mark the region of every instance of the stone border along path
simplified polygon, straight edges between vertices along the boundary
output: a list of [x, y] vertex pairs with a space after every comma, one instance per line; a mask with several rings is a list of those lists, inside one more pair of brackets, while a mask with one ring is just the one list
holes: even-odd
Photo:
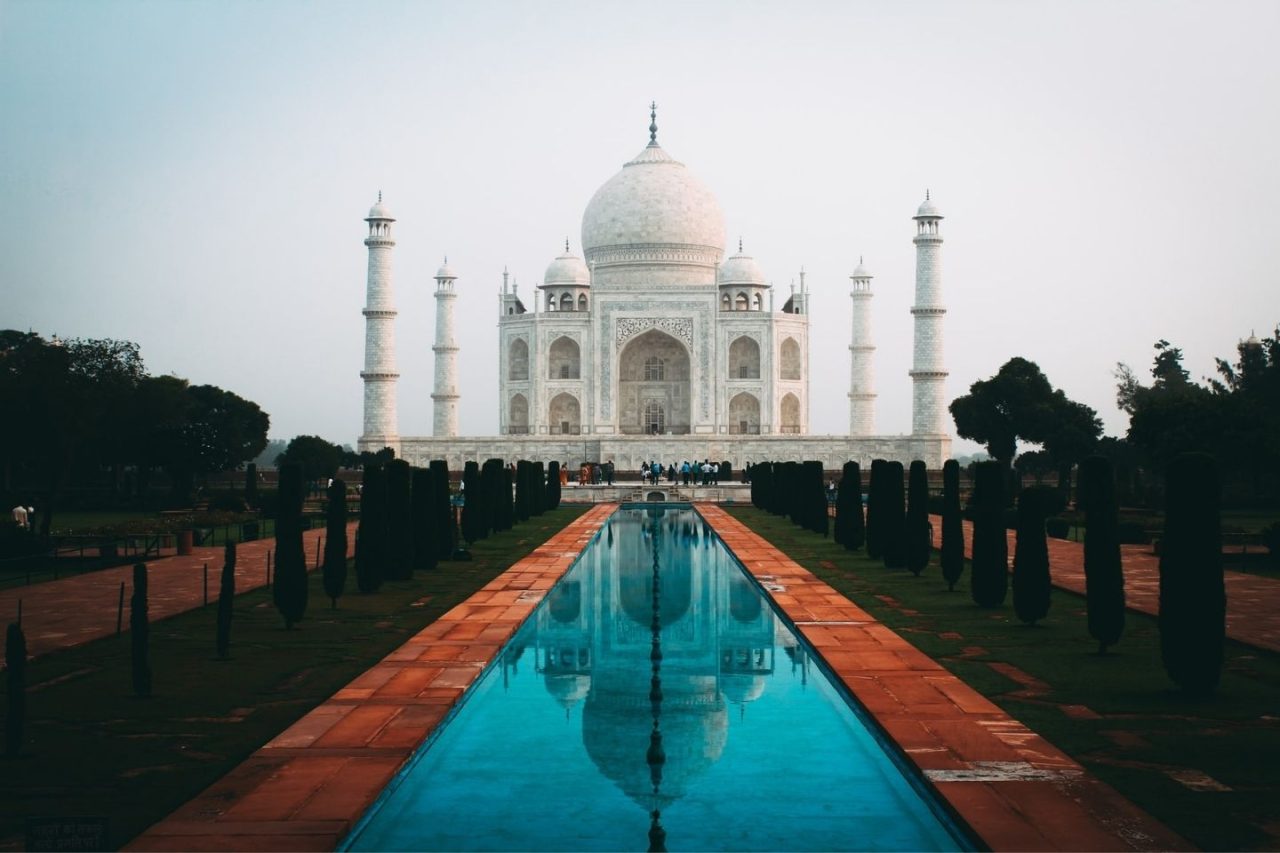
[[[129, 599], [133, 591], [131, 565], [85, 573], [0, 591], [0, 613], [5, 623], [17, 618], [19, 599], [22, 603], [22, 627], [27, 640], [30, 659], [116, 634], [117, 617], [120, 615], [121, 633], [129, 631]], [[142, 560], [148, 567], [148, 617], [153, 622], [201, 607], [204, 601], [204, 564], [208, 564], [208, 606], [216, 607], [224, 557], [223, 546], [194, 548], [189, 555]], [[236, 595], [265, 586], [267, 554], [276, 552], [276, 539], [266, 538], [237, 544]], [[303, 533], [304, 552], [308, 573], [315, 570], [317, 543], [326, 530], [318, 528]], [[348, 524], [348, 557], [354, 553], [354, 533], [357, 522]], [[119, 611], [121, 583], [126, 591], [122, 615]]]
[[[286, 850], [335, 848], [593, 538], [618, 505], [600, 503], [290, 727], [214, 785], [133, 840], [126, 850]], [[1188, 843], [1087, 773], [1082, 768], [715, 505], [699, 504], [697, 509], [886, 732], [983, 843], [995, 850], [1189, 850]]]
[[[1280, 580], [1229, 570], [1224, 572], [1227, 599], [1226, 632], [1230, 639], [1271, 652], [1280, 652]], [[1159, 613], [1159, 559], [1147, 545], [1121, 545], [1127, 609], [1154, 616]], [[1047, 537], [1052, 585], [1084, 596], [1086, 590], [1083, 565], [1083, 543]], [[931, 515], [934, 548], [941, 548], [941, 516]], [[965, 557], [972, 557], [972, 522], [965, 520]], [[1009, 563], [1012, 567], [1017, 532], [1011, 530], [1007, 532]]]

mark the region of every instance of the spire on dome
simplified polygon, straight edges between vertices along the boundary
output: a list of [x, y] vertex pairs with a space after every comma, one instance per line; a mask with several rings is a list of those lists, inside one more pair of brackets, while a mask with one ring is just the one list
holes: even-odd
[[569, 239], [570, 238], [566, 237], [565, 242], [565, 251], [567, 255], [570, 251], [570, 244]]
[[657, 131], [656, 118], [656, 101], [651, 102], [651, 123], [649, 127], [650, 135], [650, 146], [657, 146], [656, 135]]
[[741, 237], [741, 235], [738, 242], [738, 250], [740, 255], [743, 251], [743, 241]]

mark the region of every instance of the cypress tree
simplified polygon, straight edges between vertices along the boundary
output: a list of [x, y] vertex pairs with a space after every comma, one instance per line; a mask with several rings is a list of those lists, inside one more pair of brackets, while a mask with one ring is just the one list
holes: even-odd
[[1086, 527], [1084, 549], [1084, 564], [1089, 634], [1099, 643], [1098, 653], [1103, 654], [1121, 638], [1125, 621], [1124, 581], [1119, 539], [1119, 519], [1112, 468], [1108, 459], [1095, 455], [1082, 461], [1079, 468], [1076, 504], [1084, 509]]
[[347, 575], [347, 552], [348, 548], [347, 523], [346, 486], [342, 479], [334, 478], [329, 486], [326, 516], [326, 530], [323, 563], [323, 582], [326, 595], [331, 598], [331, 609], [336, 609], [337, 600], [344, 593]]
[[546, 510], [546, 481], [544, 465], [543, 461], [537, 461], [532, 464], [530, 497], [533, 505], [532, 515], [539, 516]]
[[18, 623], [10, 623], [7, 628], [5, 649], [7, 713], [5, 719], [5, 745], [6, 755], [12, 758], [18, 756], [22, 746], [26, 715], [26, 682], [27, 646], [24, 633]]
[[874, 459], [870, 468], [866, 514], [866, 549], [868, 557], [874, 560], [883, 559], [884, 540], [882, 518], [879, 512], [882, 503], [885, 477], [884, 471], [885, 461], [880, 459]]
[[822, 461], [805, 461], [801, 467], [801, 475], [804, 486], [803, 494], [806, 507], [804, 513], [805, 527], [815, 533], [827, 536], [829, 531], [829, 520], [824, 483], [824, 467]]
[[224, 564], [221, 571], [219, 594], [217, 606], [216, 639], [217, 656], [221, 659], [228, 658], [235, 592], [236, 544], [229, 540], [225, 543], [224, 556]]
[[384, 574], [387, 580], [407, 580], [412, 577], [414, 553], [412, 514], [411, 471], [408, 462], [402, 459], [394, 459], [386, 464], [387, 513], [390, 542], [389, 552]]
[[517, 460], [514, 475], [514, 504], [513, 515], [515, 523], [520, 523], [528, 519], [528, 500], [527, 496], [528, 482], [528, 464], [526, 460]]
[[[484, 538], [487, 534], [485, 527], [486, 510], [484, 493], [482, 489], [480, 469], [476, 461], [467, 461], [464, 466], [462, 495], [464, 499], [462, 511], [462, 536], [470, 544]], [[556, 504], [559, 500], [558, 481], [557, 481]]]
[[290, 629], [303, 617], [307, 603], [308, 588], [302, 526], [302, 511], [304, 496], [303, 473], [300, 463], [288, 463], [281, 467], [278, 496], [279, 503], [276, 531], [277, 544], [273, 596], [275, 606], [285, 620], [286, 628]]
[[733, 472], [733, 467], [731, 461], [725, 460], [719, 464], [718, 481], [722, 484], [732, 482]]
[[1201, 695], [1213, 692], [1219, 681], [1223, 658], [1226, 601], [1221, 552], [1220, 484], [1214, 458], [1204, 453], [1185, 453], [1176, 458], [1168, 468], [1165, 525], [1161, 543], [1159, 624], [1162, 659], [1169, 677], [1188, 693]]
[[386, 483], [382, 466], [370, 464], [365, 468], [361, 490], [361, 507], [356, 546], [356, 577], [358, 589], [365, 594], [375, 592], [382, 586], [387, 534], [386, 501]]
[[131, 672], [134, 694], [140, 697], [150, 697], [152, 689], [152, 674], [149, 657], [148, 580], [147, 568], [146, 564], [138, 563], [133, 568], [133, 591], [130, 604], [131, 660]]
[[886, 568], [897, 569], [906, 567], [908, 548], [905, 512], [905, 472], [903, 464], [898, 461], [887, 461], [884, 466], [884, 474], [883, 497], [880, 511], [883, 534], [883, 560]]
[[1008, 550], [1004, 514], [1004, 491], [1005, 473], [1003, 464], [996, 461], [984, 461], [976, 465], [974, 494], [972, 499], [973, 515], [973, 549], [971, 579], [971, 592], [974, 602], [982, 607], [995, 607], [1004, 604], [1008, 587]]
[[411, 479], [411, 496], [410, 509], [413, 545], [413, 567], [415, 571], [431, 571], [438, 566], [438, 556], [433, 538], [434, 530], [432, 523], [431, 508], [435, 498], [434, 474], [430, 469], [414, 468]]
[[498, 497], [502, 531], [513, 529], [515, 522], [515, 514], [513, 501], [514, 475], [511, 467], [503, 465], [501, 475], [502, 479]]
[[787, 461], [782, 464], [781, 469], [780, 487], [777, 491], [780, 499], [780, 514], [786, 515], [794, 525], [803, 525], [803, 494], [800, 482], [800, 464], [794, 461]]
[[847, 461], [843, 466], [842, 475], [837, 494], [834, 539], [848, 550], [856, 550], [862, 546], [865, 536], [861, 490], [860, 468], [857, 462]]
[[434, 486], [433, 499], [431, 510], [434, 521], [433, 530], [437, 557], [441, 560], [448, 560], [452, 555], [454, 544], [454, 529], [453, 509], [451, 501], [449, 469], [446, 460], [431, 460], [430, 465]]
[[1020, 492], [1017, 503], [1017, 529], [1012, 582], [1014, 609], [1019, 619], [1030, 626], [1047, 615], [1050, 607], [1051, 580], [1045, 528], [1046, 508], [1042, 493], [1034, 488]]
[[910, 463], [906, 518], [907, 554], [907, 568], [917, 577], [928, 564], [932, 550], [931, 526], [928, 513], [928, 483], [925, 463], [920, 460], [915, 460]]
[[949, 590], [954, 590], [955, 585], [962, 575], [964, 567], [964, 538], [960, 498], [960, 469], [958, 461], [952, 459], [943, 464], [943, 496], [941, 562], [942, 574], [948, 585]]
[[561, 500], [560, 469], [559, 461], [553, 461], [549, 463], [547, 478], [546, 497], [545, 503], [548, 510], [554, 510], [559, 507]]
[[499, 532], [507, 529], [503, 524], [502, 500], [501, 500], [503, 485], [505, 481], [503, 473], [505, 466], [501, 459], [488, 459], [483, 465], [481, 471], [481, 481], [487, 515], [487, 527], [494, 532]]

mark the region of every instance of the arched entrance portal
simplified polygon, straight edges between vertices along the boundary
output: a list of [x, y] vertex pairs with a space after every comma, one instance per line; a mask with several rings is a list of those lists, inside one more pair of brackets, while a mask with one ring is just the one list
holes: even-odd
[[691, 411], [690, 358], [687, 350], [676, 338], [657, 330], [650, 330], [627, 343], [620, 356], [618, 397], [619, 431], [625, 434], [688, 434], [691, 430]]

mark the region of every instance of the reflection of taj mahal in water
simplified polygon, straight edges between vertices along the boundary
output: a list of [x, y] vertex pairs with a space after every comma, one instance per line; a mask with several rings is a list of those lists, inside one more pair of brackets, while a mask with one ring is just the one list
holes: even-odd
[[581, 226], [582, 258], [566, 247], [550, 264], [534, 293], [525, 298], [504, 271], [498, 296], [499, 408], [498, 438], [458, 437], [458, 353], [453, 316], [458, 276], [447, 261], [436, 274], [434, 429], [432, 438], [401, 437], [397, 425], [395, 341], [391, 267], [393, 217], [380, 199], [369, 213], [364, 410], [360, 450], [390, 446], [414, 465], [442, 457], [452, 465], [492, 457], [578, 462], [611, 459], [628, 471], [642, 461], [713, 458], [739, 466], [768, 459], [820, 459], [833, 469], [849, 459], [922, 459], [936, 468], [949, 456], [943, 364], [940, 213], [927, 197], [915, 215], [917, 258], [914, 339], [912, 433], [903, 437], [876, 435], [871, 275], [859, 262], [851, 277], [852, 317], [848, 435], [810, 435], [809, 289], [802, 270], [798, 286], [778, 300], [759, 263], [742, 249], [725, 259], [725, 217], [713, 192], [657, 143], [656, 117], [651, 113], [648, 145], [599, 188], [586, 207]]
[[[556, 586], [536, 620], [518, 635], [503, 660], [503, 667], [527, 666], [529, 651], [549, 698], [570, 712], [581, 707], [581, 736], [586, 752], [599, 771], [652, 816], [651, 834], [661, 832], [660, 811], [684, 795], [686, 786], [720, 758], [729, 732], [729, 713], [745, 714], [747, 705], [761, 696], [777, 665], [808, 668], [804, 652], [725, 551], [713, 547], [712, 534], [696, 516], [675, 517], [654, 512], [639, 520], [615, 515], [604, 535], [610, 547], [592, 549], [595, 565]], [[704, 551], [700, 560], [689, 559], [690, 548]], [[618, 548], [613, 553], [613, 526], [618, 525]], [[775, 656], [778, 646], [784, 651], [780, 662]], [[647, 668], [651, 677], [636, 677]]]

